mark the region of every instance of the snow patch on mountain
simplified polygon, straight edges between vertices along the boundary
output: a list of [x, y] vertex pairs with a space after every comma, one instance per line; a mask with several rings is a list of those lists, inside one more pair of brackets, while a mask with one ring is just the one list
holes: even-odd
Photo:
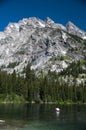
[[66, 42], [67, 36], [65, 32], [62, 32], [62, 37], [64, 41], [65, 42]]
[[42, 27], [45, 27], [45, 24], [44, 24], [39, 21], [39, 25]]

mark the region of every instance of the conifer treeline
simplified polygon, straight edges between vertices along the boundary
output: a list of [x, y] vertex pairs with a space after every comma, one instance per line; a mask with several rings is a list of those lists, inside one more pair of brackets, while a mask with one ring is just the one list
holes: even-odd
[[44, 102], [63, 102], [67, 101], [74, 102], [81, 102], [85, 103], [86, 101], [86, 86], [82, 84], [78, 85], [77, 85], [75, 81], [75, 83], [70, 85], [69, 82], [65, 82], [60, 75], [60, 79], [59, 77], [55, 72], [51, 72], [49, 71], [47, 75], [43, 76], [45, 75], [41, 72], [40, 76], [39, 77], [35, 76], [34, 70], [30, 70], [30, 66], [29, 63], [25, 69], [24, 68], [25, 76], [26, 77], [19, 76], [21, 75], [16, 75], [16, 74], [15, 70], [12, 74], [6, 74], [8, 73], [4, 71], [0, 71], [0, 98], [5, 97], [8, 95], [17, 95], [22, 96], [26, 101], [33, 102], [31, 101], [39, 102], [43, 101]]

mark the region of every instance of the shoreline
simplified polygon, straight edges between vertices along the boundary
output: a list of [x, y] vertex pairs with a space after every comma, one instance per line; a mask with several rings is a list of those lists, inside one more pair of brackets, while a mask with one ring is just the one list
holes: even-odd
[[86, 103], [78, 102], [65, 102], [67, 101], [63, 102], [39, 102], [31, 101], [33, 102], [26, 101], [22, 102], [20, 101], [14, 102], [16, 101], [9, 101], [5, 102], [7, 101], [4, 101], [0, 102], [0, 104], [47, 104], [45, 105], [49, 104], [53, 105], [52, 104], [65, 105], [86, 105]]

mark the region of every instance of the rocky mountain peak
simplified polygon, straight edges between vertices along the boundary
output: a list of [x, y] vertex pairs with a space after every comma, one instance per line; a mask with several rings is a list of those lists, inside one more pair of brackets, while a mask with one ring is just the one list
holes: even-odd
[[17, 31], [19, 31], [19, 24], [17, 23], [9, 23], [7, 27], [6, 27], [4, 31], [5, 33], [9, 33]]
[[[32, 64], [31, 68], [34, 69], [39, 72], [39, 71], [43, 70], [44, 71], [49, 71], [47, 70], [55, 71], [59, 72], [59, 71], [63, 70], [63, 68], [67, 67], [69, 63], [75, 60], [79, 60], [84, 58], [84, 54], [80, 53], [83, 51], [84, 46], [83, 42], [84, 43], [83, 37], [86, 34], [73, 24], [74, 23], [68, 22], [68, 23], [66, 27], [61, 24], [58, 24], [56, 23], [51, 19], [49, 17], [44, 21], [40, 19], [35, 17], [30, 17], [32, 18], [25, 18], [21, 20], [17, 23], [9, 23], [5, 30], [5, 31], [0, 33], [0, 68], [4, 70], [6, 70], [11, 73], [14, 69], [19, 72], [22, 72], [23, 69], [27, 64], [29, 62]], [[76, 36], [74, 38], [73, 35], [76, 35], [77, 35], [79, 40], [75, 39]], [[66, 60], [61, 60], [65, 58], [63, 57], [66, 57]], [[68, 60], [69, 58], [69, 62]]]
[[66, 24], [67, 31], [70, 33], [72, 33], [76, 31], [77, 31], [81, 30], [70, 21]]
[[66, 26], [65, 28], [62, 24], [58, 24], [54, 22], [51, 18], [47, 17], [45, 21], [46, 25], [47, 26], [53, 28], [55, 28], [60, 29], [66, 31]]
[[71, 22], [70, 21], [66, 24], [66, 28], [68, 32], [68, 33], [79, 36], [80, 37], [84, 39], [86, 35], [86, 33], [85, 32], [81, 30]]
[[54, 24], [54, 22], [51, 18], [47, 17], [45, 21], [46, 23], [50, 25]]
[[19, 21], [19, 25], [21, 26], [21, 25], [25, 26], [23, 25], [32, 26], [33, 28], [40, 27], [45, 27], [45, 22], [44, 21], [40, 19], [35, 17], [33, 17], [29, 18], [27, 20], [27, 18]]
[[39, 27], [40, 28], [45, 27], [45, 22], [40, 19], [35, 17], [30, 17], [32, 18], [24, 18], [17, 23], [9, 23], [7, 27], [5, 28], [4, 32], [7, 33], [8, 33], [18, 32], [22, 29], [26, 30], [24, 29], [28, 30], [27, 29], [32, 27], [33, 28]]

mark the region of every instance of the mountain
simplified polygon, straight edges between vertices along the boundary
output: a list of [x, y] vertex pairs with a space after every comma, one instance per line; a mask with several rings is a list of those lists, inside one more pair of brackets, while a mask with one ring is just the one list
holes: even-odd
[[74, 25], [73, 23], [69, 22], [68, 22], [66, 26], [66, 28], [68, 32], [69, 33], [74, 35], [78, 35], [76, 36], [83, 38], [81, 39], [86, 39], [86, 32], [84, 32]]
[[59, 72], [61, 71], [68, 66], [74, 61], [80, 60], [84, 60], [86, 56], [86, 32], [85, 32], [81, 30], [76, 26], [73, 23], [69, 22], [67, 23], [66, 27], [60, 24], [55, 23], [53, 20], [48, 17], [47, 17], [45, 21], [35, 17], [30, 17], [32, 18], [25, 18], [21, 20], [17, 23], [9, 23], [7, 27], [5, 28], [4, 32], [0, 32], [0, 67], [2, 70], [6, 70], [7, 72], [12, 73], [14, 69], [15, 69], [17, 73], [22, 73], [23, 69], [28, 63], [28, 62], [31, 63], [31, 69], [33, 69], [38, 73], [41, 71], [47, 72], [49, 70]]

